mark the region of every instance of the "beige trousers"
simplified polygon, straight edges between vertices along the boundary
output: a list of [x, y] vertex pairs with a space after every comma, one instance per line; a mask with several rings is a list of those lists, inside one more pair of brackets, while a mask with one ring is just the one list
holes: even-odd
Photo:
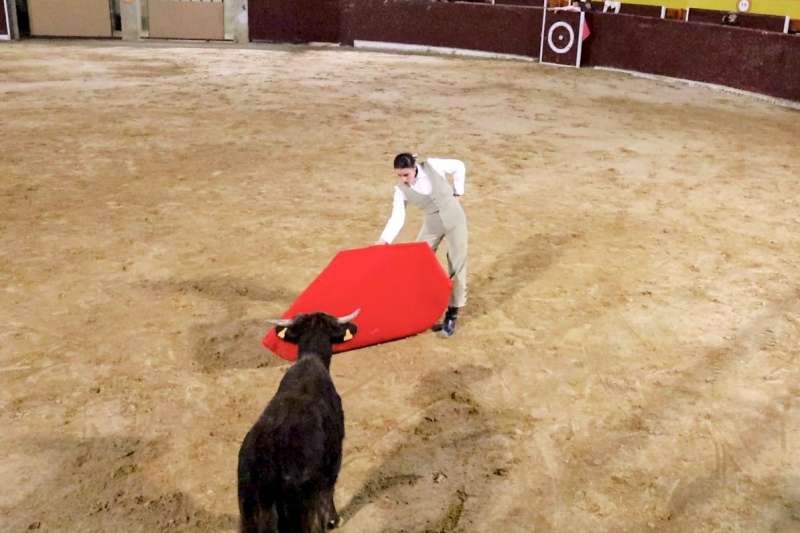
[[[426, 215], [421, 229], [416, 240], [427, 242], [435, 252], [441, 243], [442, 239], [446, 239], [447, 251], [448, 273], [453, 283], [449, 306], [454, 307], [463, 307], [467, 302], [467, 270], [468, 248], [468, 234], [466, 217], [460, 204], [456, 203], [454, 207], [448, 209], [448, 213], [438, 213]], [[452, 226], [447, 228], [442, 219], [449, 221]]]

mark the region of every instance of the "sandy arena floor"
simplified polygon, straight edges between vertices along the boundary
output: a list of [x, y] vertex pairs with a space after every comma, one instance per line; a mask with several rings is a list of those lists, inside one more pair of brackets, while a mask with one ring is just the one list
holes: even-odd
[[[800, 529], [800, 113], [748, 97], [603, 71], [551, 68], [528, 63], [301, 48], [250, 49], [31, 42], [0, 46], [0, 295], [0, 531], [230, 531], [238, 526], [235, 467], [240, 440], [271, 397], [287, 366], [260, 346], [266, 318], [277, 317], [338, 250], [376, 241], [391, 208], [391, 156], [404, 149], [468, 162], [466, 209], [471, 231], [471, 300], [457, 335], [448, 341], [429, 334], [337, 356], [331, 368], [346, 411], [345, 457], [335, 499], [346, 520], [342, 532], [693, 531], [790, 532]], [[400, 240], [413, 239], [421, 217], [413, 211]]]

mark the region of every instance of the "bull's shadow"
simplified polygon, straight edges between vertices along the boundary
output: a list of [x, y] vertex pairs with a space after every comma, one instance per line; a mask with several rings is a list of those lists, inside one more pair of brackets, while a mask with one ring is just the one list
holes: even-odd
[[346, 531], [351, 531], [347, 523], [353, 519], [353, 527], [360, 527], [356, 515], [367, 506], [377, 503], [396, 506], [406, 511], [390, 513], [397, 521], [381, 530], [388, 532], [445, 532], [470, 530], [473, 519], [490, 500], [490, 494], [515, 465], [511, 452], [505, 445], [517, 426], [526, 422], [526, 415], [511, 411], [490, 411], [474, 398], [469, 389], [470, 384], [487, 378], [493, 371], [487, 367], [466, 365], [433, 372], [423, 377], [413, 396], [422, 409], [419, 423], [404, 431], [404, 440], [385, 456], [383, 463], [371, 470], [363, 486], [340, 511]]
[[20, 500], [3, 510], [4, 531], [117, 531], [149, 533], [155, 531], [232, 531], [238, 527], [238, 516], [211, 513], [202, 508], [187, 494], [177, 489], [167, 490], [154, 484], [145, 473], [148, 463], [157, 460], [164, 452], [166, 445], [163, 441], [142, 439], [133, 437], [106, 437], [88, 438], [65, 437], [61, 438], [33, 438], [24, 444], [26, 454], [45, 467], [36, 471], [43, 479]]

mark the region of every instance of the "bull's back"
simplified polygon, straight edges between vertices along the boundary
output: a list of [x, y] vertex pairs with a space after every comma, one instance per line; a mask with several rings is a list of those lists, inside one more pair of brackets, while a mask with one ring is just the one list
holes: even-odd
[[[242, 452], [247, 447], [249, 457], [244, 458], [247, 467], [258, 471], [258, 476], [287, 490], [305, 484], [321, 471], [327, 472], [331, 454], [340, 454], [344, 430], [343, 415], [341, 401], [327, 370], [320, 361], [313, 359], [299, 361], [289, 369], [283, 378], [276, 393], [243, 443]], [[240, 451], [240, 468], [244, 468], [242, 455]]]

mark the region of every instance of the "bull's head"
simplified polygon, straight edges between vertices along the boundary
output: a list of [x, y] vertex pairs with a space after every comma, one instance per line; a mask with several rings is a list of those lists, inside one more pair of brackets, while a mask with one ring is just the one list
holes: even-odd
[[357, 308], [354, 312], [342, 317], [337, 317], [322, 313], [301, 314], [289, 319], [281, 319], [269, 321], [275, 325], [278, 338], [294, 344], [299, 344], [302, 338], [312, 335], [326, 337], [334, 344], [345, 342], [351, 340], [357, 332], [357, 326], [352, 322], [361, 311]]

